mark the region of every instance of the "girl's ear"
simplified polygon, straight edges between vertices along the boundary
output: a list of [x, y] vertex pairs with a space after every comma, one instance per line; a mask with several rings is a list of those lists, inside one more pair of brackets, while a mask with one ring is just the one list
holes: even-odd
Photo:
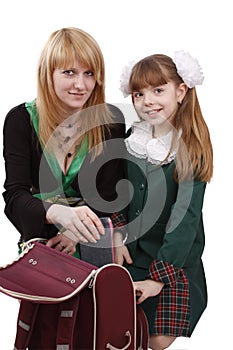
[[188, 86], [184, 83], [182, 83], [178, 86], [177, 91], [177, 101], [180, 105], [181, 104], [188, 90]]

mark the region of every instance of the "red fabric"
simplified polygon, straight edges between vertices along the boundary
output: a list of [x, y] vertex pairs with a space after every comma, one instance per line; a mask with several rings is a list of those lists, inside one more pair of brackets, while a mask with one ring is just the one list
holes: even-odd
[[[70, 299], [58, 304], [38, 304], [25, 301], [21, 302], [15, 346], [18, 350], [24, 350], [28, 347], [29, 350], [57, 350], [59, 345], [65, 349], [75, 350], [106, 349], [107, 343], [117, 348], [123, 348], [129, 342], [128, 350], [133, 350], [141, 345], [143, 349], [148, 349], [148, 331], [146, 317], [139, 305], [136, 305], [134, 291], [132, 281], [127, 270], [118, 265], [111, 264], [99, 270], [94, 281], [92, 288], [85, 288], [77, 295]], [[22, 328], [22, 324], [28, 326], [26, 331]]]
[[[97, 269], [97, 267], [83, 261], [39, 243], [34, 243], [34, 247], [12, 264], [0, 269], [0, 283], [1, 291], [16, 298], [20, 298], [21, 294], [23, 299], [32, 300], [33, 296], [35, 301], [46, 302], [46, 298], [54, 298], [54, 302], [58, 302], [57, 298], [66, 298], [77, 289], [87, 280], [86, 285], [91, 277], [90, 275], [92, 271]], [[26, 293], [28, 297], [22, 296]]]
[[94, 266], [78, 259], [50, 248], [39, 243], [36, 244], [18, 260], [8, 267], [0, 269], [0, 285], [8, 295], [22, 299], [18, 316], [17, 329], [15, 348], [19, 350], [48, 350], [63, 349], [76, 350], [105, 349], [108, 343], [117, 348], [123, 348], [129, 342], [128, 350], [134, 350], [137, 342], [147, 349], [148, 337], [148, 332], [146, 320], [144, 313], [136, 304], [134, 289], [130, 274], [124, 267], [114, 264], [108, 264], [98, 269]]

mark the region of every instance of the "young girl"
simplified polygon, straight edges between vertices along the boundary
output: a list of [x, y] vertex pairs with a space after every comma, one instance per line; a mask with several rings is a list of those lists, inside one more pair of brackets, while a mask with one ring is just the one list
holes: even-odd
[[129, 179], [133, 187], [132, 199], [128, 209], [127, 244], [116, 247], [116, 262], [125, 265], [133, 276], [138, 303], [142, 305], [147, 316], [150, 334], [149, 347], [155, 350], [165, 349], [179, 336], [190, 337], [207, 303], [207, 294], [205, 276], [201, 258], [204, 247], [204, 232], [202, 216], [202, 208], [206, 184], [210, 181], [213, 171], [213, 160], [212, 147], [208, 129], [201, 112], [196, 92], [195, 85], [203, 83], [203, 76], [198, 62], [187, 53], [178, 51], [173, 59], [165, 55], [157, 54], [145, 58], [134, 65], [128, 82], [123, 78], [121, 88], [125, 96], [131, 94], [133, 104], [139, 118], [130, 128], [128, 137], [125, 141], [128, 152], [127, 170]]

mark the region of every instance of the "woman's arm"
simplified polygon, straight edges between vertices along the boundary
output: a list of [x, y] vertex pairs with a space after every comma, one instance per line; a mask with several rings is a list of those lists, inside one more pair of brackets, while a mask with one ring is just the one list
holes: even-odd
[[30, 118], [23, 104], [12, 109], [6, 117], [3, 130], [3, 137], [4, 145], [3, 152], [5, 163], [5, 168], [6, 176], [4, 185], [5, 191], [3, 195], [5, 202], [5, 214], [12, 223], [21, 234], [24, 240], [39, 236], [46, 238], [46, 233], [45, 226], [47, 226], [45, 220], [46, 210], [42, 201], [32, 196], [32, 187], [38, 187], [39, 179], [39, 170], [40, 154], [35, 141], [35, 135], [30, 122]]
[[[99, 218], [87, 207], [71, 208], [60, 205], [45, 202], [33, 196], [33, 188], [39, 192], [39, 183], [41, 171], [45, 173], [41, 175], [46, 178], [46, 183], [50, 191], [56, 189], [56, 182], [49, 168], [45, 170], [46, 161], [41, 168], [41, 161], [42, 151], [24, 105], [20, 105], [8, 113], [4, 125], [4, 153], [6, 172], [6, 178], [4, 186], [6, 190], [3, 194], [6, 203], [5, 212], [7, 216], [21, 234], [22, 239], [26, 241], [34, 237], [39, 237], [50, 238], [56, 235], [61, 227], [72, 232], [75, 237], [74, 242], [83, 241], [90, 241], [94, 242], [98, 237], [99, 233], [103, 234], [104, 230]], [[84, 225], [83, 218], [88, 217]]]

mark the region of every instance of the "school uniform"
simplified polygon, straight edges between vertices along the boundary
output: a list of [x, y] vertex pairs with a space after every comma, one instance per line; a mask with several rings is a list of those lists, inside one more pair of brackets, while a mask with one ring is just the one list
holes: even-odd
[[134, 124], [134, 130], [139, 134], [125, 140], [129, 152], [127, 156], [127, 167], [128, 177], [132, 186], [131, 191], [132, 198], [128, 211], [128, 232], [127, 246], [134, 263], [126, 266], [135, 281], [142, 280], [150, 278], [165, 284], [159, 296], [148, 298], [142, 305], [148, 318], [150, 334], [161, 334], [173, 336], [190, 336], [207, 304], [207, 292], [205, 276], [202, 261], [202, 255], [205, 243], [202, 210], [204, 196], [206, 184], [198, 180], [188, 181], [178, 184], [174, 177], [175, 163], [175, 153], [171, 155], [163, 165], [159, 165], [161, 159], [151, 158], [158, 147], [161, 152], [157, 152], [158, 158], [162, 157], [162, 150], [166, 145], [166, 137], [159, 140], [151, 139], [150, 126], [147, 122], [139, 122]]

